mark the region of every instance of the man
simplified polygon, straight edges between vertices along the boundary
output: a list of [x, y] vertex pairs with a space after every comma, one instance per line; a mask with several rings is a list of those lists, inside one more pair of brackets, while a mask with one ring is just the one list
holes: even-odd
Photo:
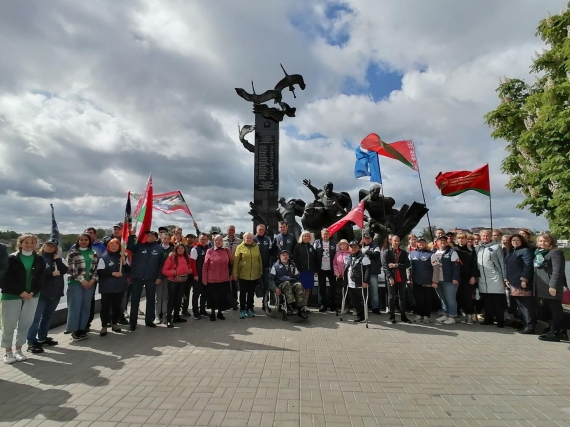
[[457, 234], [457, 242], [456, 251], [459, 257], [460, 263], [460, 278], [457, 292], [458, 314], [463, 311], [467, 317], [460, 322], [469, 325], [473, 325], [473, 315], [474, 311], [473, 298], [475, 295], [475, 286], [479, 273], [477, 263], [476, 251], [468, 246], [468, 236], [464, 233]]
[[131, 306], [129, 322], [131, 332], [136, 330], [139, 307], [143, 288], [146, 288], [146, 302], [145, 325], [149, 327], [156, 327], [155, 322], [155, 307], [156, 285], [161, 284], [160, 276], [164, 251], [161, 246], [157, 241], [158, 233], [153, 231], [147, 231], [146, 236], [145, 243], [137, 243], [135, 234], [136, 232], [135, 228], [131, 228], [127, 249], [131, 251], [133, 256], [130, 274], [133, 282], [131, 300]]
[[106, 249], [106, 247], [109, 241], [114, 238], [118, 239], [120, 242], [122, 239], [122, 234], [123, 224], [124, 223], [121, 222], [114, 224], [112, 230], [112, 235], [110, 236], [106, 236], [101, 240]]
[[90, 227], [85, 230], [86, 235], [87, 234], [88, 234], [91, 240], [92, 244], [92, 249], [96, 252], [97, 252], [99, 256], [102, 256], [106, 251], [106, 246], [99, 240], [96, 238], [97, 233], [96, 229], [92, 227]]
[[321, 202], [327, 210], [332, 221], [334, 222], [341, 216], [352, 209], [352, 203], [348, 195], [340, 193], [333, 192], [333, 182], [328, 182], [323, 186], [323, 190], [320, 190], [312, 185], [310, 180], [304, 178], [303, 183], [313, 194], [316, 200]]
[[293, 261], [289, 261], [290, 253], [286, 250], [282, 250], [278, 260], [273, 266], [269, 274], [269, 288], [279, 295], [284, 294], [290, 306], [297, 309], [297, 314], [303, 319], [307, 319], [306, 304], [302, 286], [300, 282], [300, 275]]
[[161, 238], [161, 237], [164, 233], [168, 233], [169, 232], [167, 227], [163, 226], [159, 227], [158, 230], [159, 238]]
[[430, 243], [428, 246], [429, 250], [433, 251], [434, 253], [437, 249], [437, 242], [440, 237], [445, 237], [446, 235], [446, 233], [444, 229], [439, 228], [436, 230], [434, 242]]
[[156, 315], [155, 324], [162, 324], [166, 317], [168, 305], [168, 280], [166, 276], [162, 274], [162, 269], [167, 258], [174, 248], [174, 244], [170, 241], [172, 236], [167, 232], [163, 232], [159, 237], [163, 251], [163, 257], [161, 264], [159, 278], [161, 279], [161, 283], [156, 285], [156, 296], [155, 311]]
[[450, 231], [446, 233], [446, 238], [447, 236], [449, 246], [453, 248], [454, 246], [455, 248], [455, 237], [456, 239], [455, 233], [454, 233]]
[[182, 234], [182, 228], [178, 227], [177, 226], [174, 230], [174, 233], [171, 239], [171, 242], [175, 244], [177, 243], [181, 243], [185, 244], [187, 243], [186, 239]]
[[349, 249], [350, 255], [344, 261], [344, 283], [350, 293], [354, 308], [356, 310], [357, 316], [355, 323], [361, 322], [365, 320], [364, 312], [363, 297], [367, 292], [370, 276], [370, 260], [360, 250], [358, 243], [352, 240], [349, 244]]
[[[203, 293], [202, 276], [202, 270], [206, 253], [209, 248], [208, 243], [208, 236], [203, 232], [199, 237], [198, 245], [193, 247], [190, 253], [193, 275], [193, 280], [189, 281], [189, 287], [193, 288], [192, 299], [193, 318], [196, 320], [200, 320], [202, 316], [209, 317], [209, 315], [206, 311], [205, 306], [205, 298], [206, 300], [205, 289]], [[189, 290], [188, 292], [188, 296], [185, 295], [185, 299], [183, 302], [183, 313], [188, 313], [189, 301]]]
[[254, 240], [259, 246], [260, 251], [262, 259], [262, 266], [263, 270], [262, 277], [262, 282], [263, 292], [265, 296], [265, 294], [269, 287], [269, 272], [271, 267], [270, 260], [272, 248], [272, 242], [270, 238], [266, 234], [266, 226], [263, 224], [259, 224], [256, 229], [257, 233], [254, 237]]
[[381, 260], [381, 250], [373, 241], [372, 236], [368, 233], [363, 234], [363, 244], [362, 251], [369, 259], [371, 263], [370, 266], [370, 274], [369, 289], [371, 301], [372, 312], [376, 314], [380, 314], [380, 306], [378, 284], [378, 276], [381, 272], [382, 267]]
[[390, 247], [383, 251], [382, 256], [382, 265], [387, 280], [388, 298], [390, 313], [390, 320], [394, 325], [396, 322], [395, 315], [396, 299], [399, 299], [399, 306], [401, 317], [401, 321], [405, 323], [411, 323], [406, 315], [407, 297], [407, 274], [406, 270], [410, 267], [410, 263], [408, 253], [404, 250], [400, 248], [400, 239], [398, 235], [393, 235], [390, 241]]
[[[235, 252], [237, 247], [243, 240], [235, 236], [235, 226], [230, 224], [227, 228], [227, 235], [223, 239], [223, 247], [231, 250], [232, 256], [235, 256]], [[231, 305], [233, 309], [237, 310], [238, 286], [237, 280], [230, 279], [230, 287], [229, 292], [233, 299]], [[222, 304], [223, 307], [226, 304]]]
[[273, 242], [273, 250], [276, 258], [279, 258], [281, 251], [286, 250], [290, 255], [293, 251], [293, 249], [297, 242], [292, 234], [288, 232], [288, 227], [286, 222], [280, 221], [278, 225], [279, 229], [279, 233], [274, 237]]
[[416, 316], [413, 322], [420, 323], [429, 324], [432, 308], [432, 303], [435, 292], [433, 288], [433, 267], [431, 261], [432, 252], [428, 250], [426, 240], [420, 237], [417, 242], [417, 248], [413, 251], [409, 253], [411, 268], [411, 280], [413, 285], [413, 289], [415, 302], [415, 310]]
[[[330, 233], [327, 228], [321, 230], [321, 239], [317, 239], [314, 243], [316, 265], [318, 269], [317, 275], [318, 277], [318, 289], [321, 302], [319, 312], [327, 312], [327, 306], [332, 311], [336, 311], [336, 287], [337, 283], [335, 277], [333, 267], [333, 263], [336, 253], [336, 248], [337, 242], [330, 239]], [[328, 298], [327, 297], [327, 288], [326, 283], [328, 278], [329, 285]]]

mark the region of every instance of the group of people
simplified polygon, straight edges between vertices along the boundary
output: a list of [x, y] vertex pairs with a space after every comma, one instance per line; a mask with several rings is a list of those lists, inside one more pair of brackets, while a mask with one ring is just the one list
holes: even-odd
[[[145, 326], [153, 328], [165, 322], [167, 329], [191, 316], [196, 320], [207, 317], [212, 321], [225, 319], [224, 310], [239, 310], [240, 319], [255, 317], [254, 298], [263, 296], [270, 291], [285, 297], [290, 307], [303, 319], [307, 319], [309, 297], [317, 279], [321, 312], [337, 310], [343, 292], [349, 297], [358, 323], [364, 320], [364, 304], [369, 301], [372, 312], [378, 314], [387, 309], [392, 323], [396, 323], [396, 307], [403, 323], [411, 323], [405, 312], [413, 306], [414, 322], [429, 323], [436, 295], [441, 308], [437, 324], [453, 325], [463, 313], [462, 323], [470, 325], [479, 320], [477, 314], [485, 313], [482, 324], [504, 326], [506, 314], [520, 312], [524, 322], [523, 334], [534, 333], [539, 307], [551, 317], [551, 327], [538, 339], [557, 342], [565, 332], [562, 307], [562, 297], [566, 283], [564, 255], [549, 234], [541, 234], [536, 240], [536, 248], [531, 242], [532, 234], [527, 228], [512, 236], [501, 236], [499, 230], [484, 230], [474, 235], [446, 233], [439, 228], [432, 243], [410, 234], [408, 248], [402, 248], [400, 238], [394, 235], [381, 245], [374, 243], [372, 235], [364, 233], [361, 241], [332, 240], [328, 230], [324, 228], [316, 240], [309, 231], [303, 231], [297, 241], [284, 222], [279, 222], [279, 233], [270, 239], [264, 225], [257, 225], [256, 234], [246, 232], [241, 239], [235, 235], [235, 226], [228, 226], [226, 236], [201, 233], [182, 235], [182, 229], [149, 231], [138, 241], [132, 228], [126, 246], [122, 241], [123, 223], [114, 224], [112, 235], [99, 242], [93, 227], [78, 236], [64, 263], [59, 254], [59, 242], [55, 239], [47, 240], [36, 253], [37, 237], [31, 234], [19, 236], [16, 253], [8, 255], [5, 247], [0, 244], [0, 281], [3, 329], [1, 342], [6, 351], [4, 362], [9, 364], [28, 359], [21, 349], [27, 341], [29, 353], [42, 353], [43, 347], [58, 344], [48, 334], [52, 317], [64, 293], [67, 274], [67, 331], [74, 342], [86, 339], [94, 316], [96, 288], [101, 295], [101, 336], [107, 336], [109, 326], [112, 332], [121, 332], [121, 324], [135, 332], [139, 315], [143, 313]], [[143, 289], [146, 293], [146, 311], [139, 310]], [[382, 274], [386, 280], [383, 287], [379, 281]]]

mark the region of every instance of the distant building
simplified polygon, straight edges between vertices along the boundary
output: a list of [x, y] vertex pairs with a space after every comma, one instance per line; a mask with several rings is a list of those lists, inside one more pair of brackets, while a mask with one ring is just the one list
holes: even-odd
[[477, 233], [477, 234], [481, 232], [482, 230], [487, 229], [489, 228], [487, 227], [472, 227], [472, 233]]
[[453, 233], [456, 235], [460, 233], [471, 234], [471, 230], [470, 230], [466, 228], [462, 228], [456, 227], [449, 230], [448, 231]]
[[519, 228], [502, 228], [500, 229], [503, 234], [511, 235], [518, 234]]

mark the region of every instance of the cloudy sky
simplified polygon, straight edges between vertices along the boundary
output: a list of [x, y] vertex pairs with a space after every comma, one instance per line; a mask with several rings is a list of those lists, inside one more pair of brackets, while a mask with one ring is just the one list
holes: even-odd
[[[318, 187], [331, 179], [337, 190], [349, 191], [356, 201], [358, 189], [370, 184], [353, 178], [354, 148], [367, 133], [376, 132], [386, 141], [414, 139], [432, 224], [446, 228], [489, 225], [488, 198], [473, 192], [453, 198], [441, 198], [433, 180], [439, 171], [476, 168], [490, 162], [495, 226], [522, 226], [546, 230], [547, 222], [515, 207], [523, 198], [505, 188], [508, 177], [500, 173], [504, 143], [492, 139], [482, 116], [499, 104], [495, 92], [502, 76], [527, 78], [534, 53], [544, 47], [534, 35], [539, 20], [564, 8], [567, 0], [436, 0], [258, 1], [250, 0], [184, 1], [134, 0], [126, 2], [95, 0], [87, 2], [24, 0], [0, 3], [0, 152], [0, 229], [46, 232], [50, 229], [49, 204], [54, 203], [61, 232], [77, 232], [90, 225], [106, 228], [122, 217], [127, 190], [140, 191], [152, 171], [156, 193], [181, 189], [201, 229], [234, 223], [240, 231], [251, 228], [247, 205], [253, 197], [253, 156], [239, 144], [237, 126], [254, 123], [250, 105], [236, 96], [233, 87], [249, 88], [253, 78], [258, 92], [271, 88], [282, 76], [280, 61], [290, 73], [302, 73], [308, 88], [294, 99], [287, 93], [285, 101], [298, 108], [296, 117], [282, 123], [280, 194], [310, 201], [311, 194], [301, 183], [307, 177]], [[394, 196], [398, 205], [422, 199], [417, 175], [396, 161], [381, 160], [386, 195]], [[155, 211], [154, 226], [179, 222], [190, 233], [191, 220], [185, 215], [166, 215]]]

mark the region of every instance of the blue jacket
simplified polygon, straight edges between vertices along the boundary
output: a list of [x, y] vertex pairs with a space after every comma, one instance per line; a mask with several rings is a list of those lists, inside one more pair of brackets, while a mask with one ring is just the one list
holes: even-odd
[[522, 277], [528, 280], [526, 291], [530, 291], [532, 288], [532, 281], [534, 274], [533, 260], [534, 258], [534, 251], [529, 248], [521, 248], [509, 251], [505, 256], [506, 277], [511, 286], [522, 289], [520, 277]]
[[[457, 252], [452, 248], [449, 245], [444, 252], [441, 257], [441, 264], [443, 276], [443, 281], [440, 277], [440, 281], [445, 282], [450, 282], [455, 281], [459, 282], [461, 278], [461, 265], [459, 256]], [[436, 252], [432, 253], [432, 256], [435, 257]]]
[[[59, 298], [64, 296], [64, 289], [65, 285], [64, 276], [68, 272], [68, 268], [61, 258], [56, 259], [54, 263], [53, 254], [44, 253], [42, 256], [46, 266], [44, 283], [41, 290], [40, 297], [41, 300]], [[56, 266], [61, 275], [54, 276], [55, 267]]]
[[270, 289], [274, 290], [282, 283], [287, 281], [292, 283], [296, 283], [300, 281], [300, 276], [299, 272], [296, 267], [295, 263], [290, 259], [287, 264], [283, 264], [281, 261], [277, 261], [273, 266], [269, 274], [269, 285]]
[[293, 249], [297, 242], [293, 234], [289, 233], [283, 235], [282, 233], [278, 233], [274, 238], [273, 243], [273, 248], [274, 254], [278, 259], [282, 250], [287, 250], [291, 256], [293, 251]]
[[263, 268], [270, 268], [270, 261], [273, 245], [271, 239], [267, 235], [261, 236], [255, 235], [254, 240], [258, 245], [260, 250], [262, 261]]
[[111, 274], [119, 271], [120, 265], [120, 253], [116, 252], [112, 253], [106, 252], [99, 260], [98, 266], [99, 286], [99, 291], [101, 294], [126, 292], [128, 286], [127, 275], [130, 269], [128, 265], [123, 265], [122, 271], [123, 275], [120, 277], [115, 277]]
[[132, 257], [131, 276], [132, 279], [157, 281], [156, 280], [159, 276], [163, 258], [163, 249], [160, 244], [156, 242], [152, 243], [136, 243], [135, 236], [129, 236], [127, 249], [131, 251], [133, 255]]
[[411, 264], [411, 279], [413, 283], [422, 285], [431, 286], [433, 275], [433, 267], [431, 261], [432, 251], [427, 249], [423, 250], [416, 249], [416, 250], [410, 252], [409, 257]]

